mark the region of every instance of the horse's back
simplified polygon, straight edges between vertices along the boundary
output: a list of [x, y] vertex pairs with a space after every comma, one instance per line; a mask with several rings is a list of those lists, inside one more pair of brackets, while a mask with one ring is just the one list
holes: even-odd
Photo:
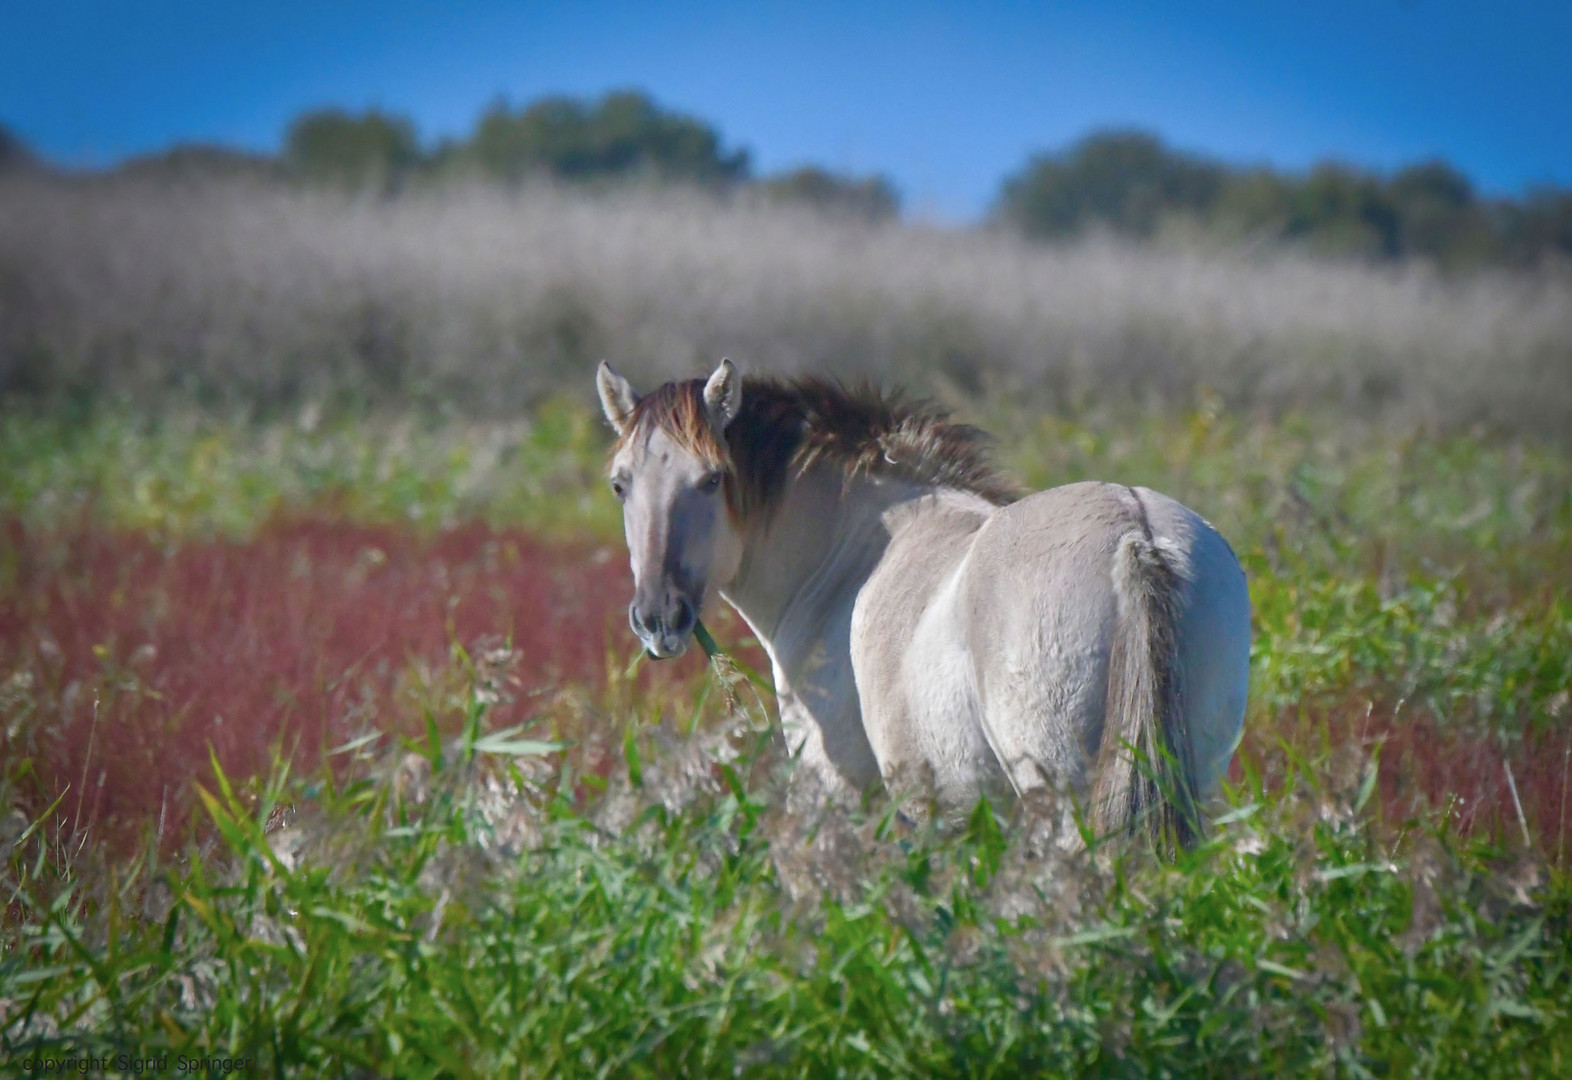
[[1187, 717], [1201, 790], [1214, 786], [1231, 755], [1241, 729], [1248, 673], [1249, 607], [1243, 574], [1229, 546], [1207, 522], [1172, 498], [1147, 489], [1089, 481], [1046, 490], [999, 509], [975, 537], [958, 593], [956, 614], [971, 663], [987, 738], [1019, 790], [1047, 780], [1082, 787], [1100, 744], [1107, 696], [1109, 652], [1121, 609], [1114, 579], [1115, 552], [1127, 534], [1149, 534], [1171, 561], [1182, 586], [1176, 605], [1176, 636]]

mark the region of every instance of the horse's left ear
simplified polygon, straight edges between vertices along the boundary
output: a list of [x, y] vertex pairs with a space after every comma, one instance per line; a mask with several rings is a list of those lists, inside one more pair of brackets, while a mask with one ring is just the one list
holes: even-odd
[[707, 381], [703, 393], [706, 408], [711, 425], [717, 433], [722, 433], [740, 411], [742, 392], [742, 380], [735, 367], [729, 359], [723, 359]]

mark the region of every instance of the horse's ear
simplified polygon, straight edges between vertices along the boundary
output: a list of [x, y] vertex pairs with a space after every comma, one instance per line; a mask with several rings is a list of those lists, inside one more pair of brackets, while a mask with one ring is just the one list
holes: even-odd
[[729, 359], [723, 359], [707, 381], [703, 393], [705, 404], [710, 422], [717, 433], [722, 433], [740, 411], [742, 393], [742, 380], [735, 367]]
[[606, 361], [602, 360], [597, 369], [596, 382], [603, 410], [608, 421], [620, 436], [626, 434], [635, 408], [639, 400], [639, 396], [627, 379], [616, 373]]

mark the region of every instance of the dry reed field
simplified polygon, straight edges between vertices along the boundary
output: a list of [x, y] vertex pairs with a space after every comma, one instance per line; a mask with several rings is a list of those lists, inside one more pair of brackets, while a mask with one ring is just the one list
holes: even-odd
[[[1572, 280], [1318, 262], [1280, 253], [1120, 246], [1030, 247], [1000, 234], [863, 222], [675, 192], [447, 189], [373, 200], [235, 181], [152, 188], [128, 178], [8, 179], [0, 194], [0, 1062], [228, 1059], [279, 1076], [1552, 1076], [1572, 1068], [1572, 379]], [[736, 661], [643, 661], [623, 614], [630, 590], [617, 507], [602, 478], [609, 435], [588, 399], [593, 362], [605, 354], [642, 384], [735, 357], [751, 370], [831, 372], [930, 393], [995, 434], [1000, 461], [1032, 488], [1096, 477], [1164, 489], [1209, 517], [1237, 550], [1250, 580], [1254, 636], [1247, 731], [1206, 840], [1171, 864], [1120, 838], [1095, 837], [1049, 797], [917, 825], [888, 797], [814, 813], [790, 806], [758, 651], [737, 619], [710, 623]]]
[[197, 396], [266, 405], [350, 392], [378, 402], [418, 400], [471, 411], [508, 412], [568, 383], [576, 388], [583, 365], [608, 356], [644, 380], [686, 372], [728, 352], [771, 371], [825, 370], [933, 386], [1030, 392], [1047, 407], [1128, 400], [1189, 402], [1204, 388], [1237, 408], [1325, 407], [1380, 418], [1560, 434], [1572, 415], [1572, 278], [1489, 273], [1450, 281], [1416, 264], [1397, 268], [1320, 263], [1279, 253], [1136, 248], [1097, 241], [1061, 248], [1034, 247], [1002, 234], [856, 222], [739, 197], [727, 202], [675, 190], [585, 195], [549, 189], [446, 188], [389, 200], [218, 180], [158, 186], [132, 178], [55, 181], [14, 178], [0, 185], [0, 388], [111, 391], [150, 397], [182, 389]]

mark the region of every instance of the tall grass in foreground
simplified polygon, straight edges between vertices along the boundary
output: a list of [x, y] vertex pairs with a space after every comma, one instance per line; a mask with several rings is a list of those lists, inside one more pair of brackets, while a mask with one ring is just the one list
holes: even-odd
[[1409, 825], [1398, 840], [1373, 827], [1371, 764], [1327, 783], [1317, 761], [1292, 761], [1273, 791], [1247, 776], [1208, 841], [1173, 867], [1087, 837], [1049, 801], [1025, 801], [1004, 821], [982, 804], [961, 824], [913, 830], [892, 805], [789, 814], [756, 718], [736, 708], [695, 738], [628, 725], [621, 768], [591, 785], [514, 731], [487, 730], [488, 683], [472, 683], [458, 737], [405, 740], [398, 749], [371, 735], [344, 748], [366, 763], [348, 782], [276, 773], [253, 804], [216, 771], [201, 796], [223, 840], [218, 850], [93, 876], [61, 855], [47, 819], [14, 842], [2, 874], [12, 908], [0, 944], [0, 1048], [11, 1064], [78, 1053], [240, 1059], [275, 1075], [548, 1076], [1560, 1075], [1572, 1050], [1572, 890], [1565, 875], [1526, 855], [1457, 841], [1435, 822]]
[[1368, 415], [1563, 433], [1572, 414], [1572, 283], [1557, 274], [1444, 279], [1421, 266], [1386, 268], [1316, 262], [1279, 253], [1136, 248], [1095, 241], [1065, 248], [1034, 247], [1003, 235], [855, 222], [782, 206], [655, 191], [593, 197], [549, 189], [458, 189], [379, 200], [223, 181], [167, 187], [131, 180], [9, 179], [0, 182], [0, 393], [66, 396], [123, 393], [161, 402], [173, 391], [265, 409], [336, 395], [484, 412], [510, 411], [584, 375], [604, 355], [642, 379], [687, 372], [729, 354], [755, 370], [822, 370], [937, 386], [1027, 388], [1042, 402], [1191, 402], [1206, 387], [1237, 407], [1331, 406]]

